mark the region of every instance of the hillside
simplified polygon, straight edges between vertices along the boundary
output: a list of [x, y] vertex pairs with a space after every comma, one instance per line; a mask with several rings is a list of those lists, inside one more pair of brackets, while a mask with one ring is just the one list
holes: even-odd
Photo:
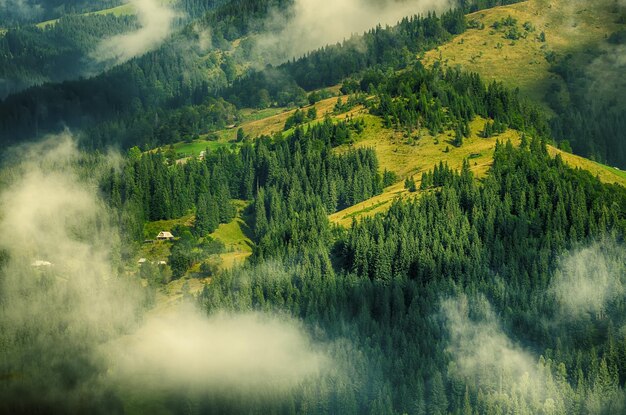
[[[52, 21], [17, 15], [0, 42], [0, 86], [11, 92], [10, 77], [35, 85], [0, 101], [0, 233], [0, 373], [0, 414], [36, 414], [457, 415], [626, 415], [626, 171], [617, 168], [626, 157], [622, 51], [626, 44], [626, 3], [622, 0], [528, 0], [453, 0], [449, 2], [417, 0], [177, 0], [187, 17], [175, 17], [165, 0], [67, 0], [50, 0], [41, 16]], [[64, 68], [79, 73], [94, 43], [108, 45], [96, 59], [105, 66], [96, 76], [47, 83], [44, 75]], [[283, 62], [272, 51], [308, 50], [317, 36], [340, 40], [347, 28], [367, 26], [370, 30]], [[392, 27], [384, 24], [419, 8]], [[448, 10], [426, 8], [457, 5]]]
[[[421, 192], [411, 193], [404, 188], [404, 179], [410, 177], [414, 179], [419, 187], [421, 180], [421, 173], [430, 171], [441, 162], [448, 164], [453, 170], [460, 170], [464, 160], [468, 160], [475, 177], [479, 179], [486, 175], [492, 163], [496, 141], [505, 142], [509, 140], [518, 145], [520, 141], [520, 133], [513, 130], [487, 139], [480, 137], [480, 132], [484, 130], [485, 120], [478, 118], [471, 123], [471, 136], [465, 140], [463, 146], [457, 148], [451, 144], [453, 133], [451, 132], [434, 137], [426, 135], [414, 144], [408, 144], [401, 134], [381, 127], [381, 120], [365, 114], [367, 127], [354, 146], [358, 148], [373, 148], [378, 156], [381, 170], [389, 170], [397, 174], [401, 181], [385, 189], [383, 193], [353, 206], [330, 215], [331, 222], [344, 226], [349, 226], [353, 220], [363, 216], [370, 216], [387, 210], [396, 198], [418, 197]], [[579, 168], [587, 171], [606, 183], [615, 183], [626, 187], [626, 172], [603, 165], [573, 154], [562, 151], [552, 146], [548, 146], [549, 153], [553, 156], [560, 155], [564, 162], [573, 168]]]
[[[129, 3], [109, 8], [80, 14], [84, 16], [110, 15], [119, 16], [132, 15], [136, 14], [136, 9], [132, 4]], [[45, 21], [35, 24], [39, 28], [44, 29], [57, 24], [60, 19], [53, 19]], [[158, 0], [163, 4], [169, 4], [170, 2], [166, 0]]]
[[[552, 64], [560, 57], [585, 51], [590, 54], [605, 45], [609, 36], [624, 26], [617, 22], [616, 4], [613, 0], [585, 1], [544, 0], [529, 0], [517, 4], [492, 8], [468, 15], [469, 29], [446, 44], [425, 53], [421, 59], [427, 66], [439, 62], [445, 66], [460, 67], [466, 70], [478, 72], [485, 79], [502, 81], [511, 88], [519, 88], [523, 94], [549, 108], [545, 93], [551, 88], [560, 88], [566, 91], [564, 79], [550, 70]], [[494, 29], [494, 23], [506, 20], [509, 16], [516, 20], [515, 24]], [[508, 36], [513, 28], [519, 35]], [[569, 96], [564, 92], [562, 98], [566, 103]], [[523, 28], [528, 21], [530, 30]], [[583, 55], [577, 58], [583, 60]]]
[[[334, 96], [302, 109], [306, 110], [314, 106], [317, 110], [317, 122], [330, 115], [334, 121], [349, 119], [364, 120], [364, 129], [355, 139], [355, 143], [338, 147], [335, 151], [341, 153], [356, 148], [372, 148], [378, 157], [381, 174], [385, 170], [394, 172], [400, 181], [385, 189], [382, 194], [330, 215], [331, 222], [348, 227], [353, 220], [365, 215], [369, 216], [386, 211], [397, 197], [416, 197], [421, 192], [409, 193], [404, 187], [404, 180], [408, 177], [413, 178], [419, 186], [422, 173], [432, 170], [440, 161], [445, 163], [455, 170], [459, 170], [464, 160], [469, 160], [471, 169], [477, 179], [484, 177], [490, 168], [496, 141], [506, 142], [510, 140], [515, 144], [519, 144], [520, 132], [512, 130], [487, 139], [481, 137], [486, 121], [479, 117], [470, 123], [471, 134], [459, 149], [452, 144], [454, 132], [450, 131], [434, 137], [425, 130], [419, 140], [409, 142], [403, 133], [382, 126], [382, 120], [378, 117], [370, 115], [361, 107], [357, 107], [346, 113], [333, 116], [333, 109], [338, 99]], [[217, 131], [217, 140], [196, 140], [191, 143], [177, 143], [172, 146], [183, 162], [188, 157], [197, 157], [204, 151], [214, 151], [218, 148], [236, 146], [236, 129], [241, 128], [250, 140], [262, 135], [271, 136], [282, 131], [286, 121], [297, 110], [279, 109], [259, 110], [244, 110], [244, 120], [235, 128]], [[626, 187], [626, 172], [584, 158], [548, 145], [549, 152], [554, 158], [558, 153], [567, 165], [588, 171], [605, 183], [616, 183]], [[160, 150], [167, 152], [167, 146]]]
[[437, 62], [448, 67], [457, 67], [480, 73], [485, 79], [502, 81], [511, 88], [518, 88], [523, 96], [541, 104], [550, 117], [553, 137], [583, 156], [626, 169], [626, 142], [623, 138], [626, 127], [626, 102], [623, 98], [626, 88], [625, 67], [622, 59], [626, 26], [626, 8], [623, 2], [608, 0], [592, 1], [530, 0], [521, 3], [482, 11], [468, 16], [469, 29], [446, 44], [424, 54], [420, 59], [429, 66]]

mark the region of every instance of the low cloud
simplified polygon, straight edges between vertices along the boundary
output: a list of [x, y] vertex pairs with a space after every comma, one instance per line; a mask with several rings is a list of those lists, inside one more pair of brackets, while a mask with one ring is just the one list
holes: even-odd
[[597, 242], [588, 247], [571, 252], [560, 259], [557, 269], [551, 283], [550, 290], [558, 302], [562, 314], [575, 318], [601, 313], [615, 300], [623, 297], [625, 292], [622, 279], [626, 276], [626, 249], [613, 241], [608, 241]]
[[359, 34], [378, 25], [393, 25], [406, 16], [425, 13], [434, 10], [441, 13], [457, 4], [451, 0], [386, 0], [382, 1], [366, 0], [296, 0], [292, 10], [286, 17], [284, 13], [277, 13], [267, 23], [270, 33], [260, 36], [257, 40], [258, 52], [264, 61], [263, 63], [280, 63], [326, 45], [340, 42], [354, 34]]
[[454, 299], [450, 299], [443, 302], [442, 309], [450, 339], [450, 345], [447, 351], [451, 354], [456, 366], [456, 373], [462, 377], [477, 378], [481, 385], [489, 386], [496, 390], [503, 375], [518, 381], [526, 377], [536, 378], [536, 358], [514, 343], [503, 331], [488, 301], [482, 296], [472, 302], [465, 296]]
[[132, 383], [155, 389], [198, 389], [215, 388], [229, 390], [256, 392], [270, 391], [275, 392], [286, 391], [308, 378], [318, 376], [327, 363], [327, 359], [321, 351], [317, 350], [302, 328], [292, 320], [258, 314], [233, 315], [221, 314], [208, 318], [188, 307], [166, 315], [148, 318], [143, 326], [129, 338], [123, 339], [108, 349], [113, 363], [112, 372], [120, 383]]
[[102, 41], [89, 56], [97, 62], [105, 64], [109, 66], [122, 63], [156, 48], [166, 40], [173, 30], [174, 22], [179, 13], [158, 0], [129, 0], [130, 4], [135, 8], [140, 28], [132, 32], [113, 36]]
[[0, 266], [0, 413], [26, 412], [31, 413], [94, 413], [95, 409], [108, 413], [117, 413], [122, 401], [120, 397], [131, 391], [136, 396], [149, 396], [153, 392], [207, 391], [234, 392], [242, 396], [259, 393], [274, 396], [321, 374], [331, 365], [320, 345], [314, 343], [299, 322], [287, 317], [265, 314], [218, 314], [210, 318], [189, 306], [172, 311], [145, 312], [145, 289], [121, 268], [118, 256], [120, 244], [114, 217], [98, 196], [98, 175], [116, 167], [120, 157], [107, 158], [91, 167], [93, 157], [80, 154], [71, 135], [66, 133], [37, 144], [12, 151], [22, 159], [0, 175]]
[[565, 413], [565, 406], [561, 391], [568, 385], [556, 385], [552, 378], [549, 367], [538, 364], [538, 358], [513, 341], [504, 331], [489, 302], [482, 296], [472, 300], [464, 296], [442, 302], [442, 310], [450, 340], [448, 351], [452, 362], [449, 368], [450, 375], [482, 389], [484, 393], [505, 404], [513, 397], [518, 400], [523, 400], [530, 413]]

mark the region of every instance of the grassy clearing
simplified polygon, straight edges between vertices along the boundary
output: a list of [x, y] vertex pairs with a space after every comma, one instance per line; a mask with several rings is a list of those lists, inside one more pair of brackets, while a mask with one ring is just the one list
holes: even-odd
[[243, 118], [243, 123], [246, 123], [254, 121], [258, 121], [264, 119], [280, 114], [289, 110], [283, 107], [277, 108], [268, 108], [259, 110], [255, 109], [244, 109], [240, 112]]
[[222, 141], [195, 140], [190, 143], [180, 143], [174, 144], [174, 149], [179, 157], [186, 157], [199, 156], [201, 152], [207, 150], [211, 151], [215, 151], [221, 148], [229, 148], [237, 145], [236, 144]]
[[[344, 226], [349, 226], [353, 220], [365, 216], [372, 216], [389, 208], [393, 200], [397, 198], [418, 197], [421, 192], [411, 193], [404, 189], [404, 180], [411, 176], [419, 186], [421, 182], [421, 173], [431, 170], [442, 160], [452, 168], [457, 170], [461, 168], [464, 160], [470, 159], [470, 167], [477, 178], [485, 177], [492, 163], [496, 140], [505, 141], [510, 140], [515, 143], [520, 142], [520, 133], [510, 130], [498, 136], [487, 139], [478, 136], [483, 129], [486, 121], [480, 118], [475, 119], [470, 125], [472, 135], [464, 141], [463, 147], [457, 148], [451, 144], [454, 133], [449, 131], [436, 137], [426, 134], [412, 144], [400, 133], [383, 127], [380, 118], [370, 115], [364, 115], [366, 127], [359, 139], [353, 146], [357, 148], [372, 148], [376, 152], [380, 165], [380, 169], [392, 171], [398, 175], [399, 182], [387, 188], [379, 195], [351, 207], [330, 215], [331, 222]], [[351, 146], [341, 146], [337, 151], [347, 151]]]
[[[486, 175], [493, 162], [493, 154], [497, 140], [504, 142], [511, 140], [515, 145], [519, 144], [521, 136], [519, 132], [512, 130], [488, 139], [480, 138], [479, 134], [484, 128], [486, 120], [477, 117], [470, 125], [472, 133], [470, 137], [464, 140], [464, 144], [458, 149], [452, 145], [453, 132], [450, 131], [435, 137], [426, 134], [413, 144], [409, 144], [402, 134], [383, 127], [380, 118], [365, 114], [366, 128], [353, 147], [362, 148], [373, 148], [377, 153], [381, 170], [387, 169], [396, 173], [401, 181], [387, 188], [379, 195], [329, 216], [330, 222], [343, 226], [350, 226], [352, 220], [386, 211], [396, 198], [419, 197], [420, 192], [410, 193], [404, 188], [404, 180], [408, 177], [412, 177], [418, 186], [421, 182], [421, 173], [430, 170], [442, 160], [455, 170], [459, 170], [466, 159], [470, 161], [470, 167], [476, 178], [480, 179]], [[579, 156], [564, 152], [552, 146], [548, 146], [549, 153], [553, 156], [560, 154], [566, 164], [574, 168], [580, 168], [588, 171], [605, 183], [617, 183], [626, 187], [626, 172], [594, 162]], [[342, 146], [335, 150], [339, 152], [346, 151], [352, 146]]]
[[[246, 136], [253, 139], [263, 135], [271, 136], [277, 133], [288, 133], [293, 130], [283, 132], [286, 121], [297, 109], [275, 108], [270, 108], [261, 110], [246, 109], [242, 110], [243, 121], [238, 127], [220, 130], [213, 133], [217, 135], [217, 140], [206, 140], [207, 134], [202, 138], [189, 143], [180, 142], [172, 145], [178, 156], [182, 159], [190, 157], [197, 157], [200, 153], [208, 148], [211, 151], [226, 147], [232, 148], [239, 145], [235, 141], [238, 128], [242, 128]], [[320, 122], [326, 114], [332, 114], [338, 97], [332, 97], [318, 102], [313, 105], [317, 110], [317, 119], [308, 124]], [[362, 107], [356, 107], [350, 111], [333, 117], [339, 120], [356, 114], [362, 111]], [[305, 106], [302, 110], [307, 111], [311, 106]], [[162, 147], [161, 150], [166, 151], [168, 147]]]
[[[471, 158], [471, 167], [475, 174], [480, 177], [484, 176], [491, 165], [493, 150], [497, 140], [505, 141], [510, 139], [515, 142], [519, 141], [520, 137], [519, 133], [511, 131], [489, 139], [480, 138], [479, 134], [484, 128], [485, 120], [477, 117], [470, 125], [472, 133], [470, 137], [465, 139], [463, 146], [457, 148], [451, 144], [454, 134], [451, 130], [436, 137], [423, 133], [422, 137], [411, 145], [401, 133], [383, 127], [380, 118], [367, 114], [363, 115], [366, 125], [365, 130], [353, 147], [358, 148], [372, 148], [376, 151], [379, 161], [381, 171], [386, 169], [395, 173], [403, 180], [407, 177], [412, 176], [431, 169], [441, 161], [447, 162], [453, 169], [459, 169], [465, 159]], [[351, 146], [341, 146], [337, 151], [346, 151]]]
[[244, 212], [250, 202], [240, 200], [235, 202], [237, 209], [237, 214], [234, 220], [227, 224], [221, 224], [215, 232], [211, 234], [213, 238], [222, 242], [225, 246], [227, 252], [220, 255], [222, 258], [222, 269], [229, 269], [244, 262], [252, 253], [252, 249], [254, 245], [251, 236], [251, 230], [244, 218]]
[[252, 234], [244, 216], [245, 211], [249, 204], [247, 201], [238, 200], [234, 202], [237, 209], [237, 214], [233, 221], [226, 224], [221, 224], [216, 231], [211, 234], [211, 237], [224, 243], [226, 251], [220, 255], [222, 261], [219, 269], [231, 269], [236, 266], [243, 264], [247, 258], [251, 255], [254, 244], [251, 238]]
[[553, 156], [560, 154], [565, 163], [574, 168], [578, 168], [589, 171], [593, 175], [597, 177], [604, 183], [614, 183], [626, 187], [626, 172], [576, 155], [569, 153], [563, 151], [551, 146], [548, 146], [549, 153]]
[[[611, 11], [612, 0], [596, 0], [592, 2], [559, 0], [530, 0], [520, 3], [481, 11], [468, 16], [469, 20], [474, 19], [485, 25], [484, 29], [470, 29], [455, 38], [447, 44], [423, 55], [422, 62], [428, 66], [437, 61], [448, 67], [458, 67], [478, 73], [488, 81], [499, 80], [512, 88], [519, 87], [522, 94], [538, 102], [543, 102], [546, 89], [554, 83], [564, 86], [562, 79], [549, 71], [550, 64], [545, 57], [551, 53], [561, 56], [587, 49], [595, 50], [605, 43], [605, 37], [617, 30], [616, 17]], [[492, 29], [490, 25], [510, 15], [516, 19], [518, 28], [523, 32], [522, 24], [530, 21], [536, 29], [524, 38], [515, 41], [505, 39], [502, 32]], [[541, 42], [538, 38], [541, 32], [545, 32], [546, 42]]]
[[[155, 240], [159, 232], [164, 231], [171, 231], [176, 225], [191, 227], [195, 219], [194, 214], [189, 214], [181, 218], [168, 220], [149, 222], [144, 225], [144, 239], [149, 240]], [[139, 255], [137, 259], [141, 258], [145, 258], [149, 261], [153, 262], [158, 261], [167, 261], [170, 254], [172, 243], [165, 241], [156, 241], [152, 243], [146, 243], [142, 245], [139, 251]]]
[[[220, 225], [217, 230], [209, 236], [224, 243], [226, 251], [219, 255], [221, 259], [220, 269], [225, 270], [242, 265], [252, 253], [253, 243], [250, 236], [250, 230], [244, 218], [244, 212], [250, 202], [244, 201], [234, 201], [237, 208], [237, 216], [229, 223]], [[157, 290], [155, 308], [150, 313], [167, 313], [180, 304], [185, 296], [192, 296], [200, 292], [206, 284], [211, 283], [211, 279], [199, 274], [199, 264], [193, 269], [189, 270], [188, 274], [161, 287]], [[153, 238], [162, 230], [170, 230], [177, 225], [192, 227], [195, 216], [190, 214], [185, 217], [173, 220], [152, 222], [145, 225], [144, 234]], [[168, 260], [172, 242], [157, 242], [142, 245], [139, 257], [146, 258], [150, 261]]]
[[[240, 125], [246, 135], [255, 138], [262, 135], [271, 135], [283, 131], [286, 120], [297, 110], [295, 109], [288, 110], [283, 108], [281, 112], [276, 112], [271, 116], [264, 118], [251, 119], [250, 121], [245, 122]], [[333, 97], [317, 102], [314, 106], [317, 110], [317, 120], [323, 119], [324, 115], [332, 112], [337, 101], [337, 97]], [[302, 108], [306, 111], [312, 106], [309, 106]]]
[[181, 218], [175, 219], [150, 222], [146, 223], [144, 227], [144, 238], [152, 240], [156, 239], [157, 236], [160, 231], [171, 231], [174, 227], [178, 225], [190, 227], [192, 226], [195, 219], [195, 217], [193, 214], [189, 214]]

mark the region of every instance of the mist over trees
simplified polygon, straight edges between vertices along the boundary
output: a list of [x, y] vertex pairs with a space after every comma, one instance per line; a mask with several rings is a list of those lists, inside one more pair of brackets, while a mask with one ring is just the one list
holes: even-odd
[[[0, 253], [0, 413], [332, 414], [411, 415], [565, 414], [600, 415], [626, 412], [626, 189], [569, 166], [560, 155], [551, 157], [547, 145], [581, 128], [575, 149], [620, 162], [620, 117], [612, 108], [582, 105], [584, 95], [574, 96], [575, 107], [560, 109], [552, 120], [516, 90], [457, 69], [424, 68], [415, 55], [443, 44], [468, 28], [464, 13], [511, 1], [461, 1], [458, 9], [404, 18], [394, 26], [377, 28], [275, 66], [258, 65], [263, 51], [254, 40], [278, 11], [293, 11], [294, 0], [185, 0], [177, 7], [188, 15], [166, 20], [177, 29], [144, 52], [89, 78], [54, 83], [54, 76], [74, 78], [97, 38], [128, 34], [141, 27], [136, 17], [68, 15], [53, 1], [29, 17], [14, 17], [9, 31], [0, 37], [0, 71], [37, 85], [7, 96], [0, 104], [0, 143], [4, 146], [43, 136], [42, 143], [6, 149], [0, 179]], [[403, 178], [382, 169], [377, 150], [357, 145], [371, 118], [392, 135], [419, 141], [421, 133], [449, 135], [451, 145], [462, 148], [471, 140], [485, 140], [515, 128], [521, 142], [497, 141], [488, 172], [476, 179], [469, 156], [457, 171], [443, 161]], [[403, 184], [411, 196], [394, 198], [385, 212], [357, 217], [346, 227], [330, 223], [329, 216]], [[270, 135], [252, 136], [240, 124], [249, 108], [298, 107]], [[234, 251], [215, 232], [237, 221], [252, 253], [241, 266], [226, 267], [211, 261]], [[227, 128], [236, 139], [226, 146], [180, 160], [173, 145]], [[323, 118], [309, 105], [329, 92], [309, 91], [336, 85], [343, 94]], [[171, 291], [189, 305], [170, 313], [152, 308]], [[173, 240], [154, 244], [148, 227], [172, 225]], [[136, 263], [145, 246], [162, 249], [164, 263]], [[20, 24], [42, 16], [62, 18], [44, 30]], [[565, 62], [553, 69], [569, 77], [568, 89], [579, 84]], [[487, 121], [478, 139], [469, 126], [478, 116]], [[79, 129], [78, 136], [45, 134], [68, 126]], [[91, 6], [78, 2], [68, 5], [74, 14], [90, 10]], [[582, 110], [599, 116], [594, 120], [582, 120]], [[201, 287], [194, 298], [189, 291], [190, 282]]]

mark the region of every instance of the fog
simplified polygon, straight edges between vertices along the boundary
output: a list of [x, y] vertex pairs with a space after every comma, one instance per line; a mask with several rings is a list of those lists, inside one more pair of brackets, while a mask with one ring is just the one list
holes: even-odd
[[296, 0], [291, 12], [286, 14], [281, 10], [268, 19], [267, 26], [269, 30], [267, 34], [261, 35], [257, 41], [258, 52], [263, 58], [263, 63], [279, 63], [302, 55], [306, 52], [322, 47], [328, 44], [334, 44], [348, 38], [353, 34], [360, 34], [378, 25], [393, 25], [406, 16], [425, 13], [434, 10], [439, 13], [447, 10], [457, 4], [452, 0], [340, 0]]
[[556, 385], [547, 367], [539, 363], [539, 358], [526, 350], [511, 339], [503, 329], [489, 302], [481, 294], [477, 298], [470, 299], [464, 296], [444, 301], [442, 309], [450, 339], [450, 345], [447, 350], [451, 357], [452, 362], [449, 368], [450, 375], [478, 386], [483, 392], [504, 403], [513, 398], [525, 402], [531, 413], [566, 413], [560, 390], [569, 388], [567, 384]]
[[[511, 398], [521, 400], [527, 405], [531, 413], [565, 413], [565, 403], [573, 392], [567, 378], [565, 366], [557, 367], [554, 362], [542, 359], [538, 351], [526, 348], [523, 343], [525, 333], [511, 333], [506, 330], [497, 313], [483, 294], [471, 296], [462, 295], [442, 301], [441, 312], [449, 339], [448, 353], [451, 362], [448, 369], [449, 375], [479, 388], [493, 400], [505, 403]], [[574, 323], [581, 317], [601, 317], [614, 301], [623, 301], [625, 295], [622, 280], [626, 275], [626, 249], [615, 240], [607, 239], [563, 254], [558, 261], [547, 293], [548, 301], [556, 300], [557, 313], [544, 321], [545, 326], [560, 331], [564, 322]], [[592, 389], [586, 392], [584, 405], [592, 413], [600, 413], [601, 409], [623, 410], [623, 397], [620, 392], [606, 397], [601, 390]], [[597, 320], [586, 320], [596, 325]]]
[[44, 411], [93, 413], [96, 407], [104, 413], [116, 413], [122, 403], [119, 397], [130, 391], [139, 395], [153, 391], [203, 390], [218, 386], [240, 394], [270, 394], [274, 396], [321, 374], [331, 365], [321, 345], [314, 343], [300, 323], [288, 317], [265, 314], [223, 314], [207, 317], [191, 305], [156, 313], [145, 311], [145, 291], [137, 281], [120, 267], [118, 253], [120, 244], [113, 217], [97, 195], [97, 179], [100, 173], [115, 167], [119, 157], [105, 159], [94, 164], [77, 150], [74, 138], [68, 132], [37, 144], [12, 151], [22, 159], [4, 175], [0, 199], [0, 273], [0, 413], [11, 413]]
[[498, 389], [501, 385], [503, 376], [519, 381], [526, 377], [536, 378], [536, 358], [514, 343], [504, 332], [489, 302], [482, 295], [471, 301], [465, 295], [454, 299], [449, 299], [443, 302], [442, 309], [450, 339], [450, 345], [447, 351], [450, 353], [455, 364], [455, 373], [462, 377], [476, 378], [480, 384], [489, 389]]
[[299, 325], [291, 320], [257, 314], [237, 315], [221, 314], [207, 318], [190, 307], [161, 316], [150, 317], [132, 337], [121, 340], [107, 351], [113, 355], [113, 375], [122, 383], [128, 382], [156, 389], [167, 388], [220, 388], [259, 392], [266, 391], [281, 392], [309, 377], [318, 375], [326, 363], [326, 357], [314, 347]]
[[91, 58], [98, 62], [111, 66], [122, 63], [156, 48], [167, 39], [174, 29], [174, 22], [179, 13], [174, 8], [166, 5], [160, 0], [129, 0], [130, 4], [135, 8], [140, 28], [135, 31], [110, 37], [100, 42], [90, 54]]
[[[0, 0], [0, 16], [4, 15], [10, 17], [14, 17], [22, 19], [35, 19], [40, 17], [43, 12], [43, 8], [39, 3], [26, 0]], [[0, 22], [0, 27], [3, 25]]]
[[611, 302], [624, 296], [624, 288], [622, 278], [626, 277], [626, 249], [614, 241], [605, 240], [566, 254], [560, 260], [550, 286], [550, 291], [557, 300], [561, 313], [569, 318], [575, 318], [602, 313]]

